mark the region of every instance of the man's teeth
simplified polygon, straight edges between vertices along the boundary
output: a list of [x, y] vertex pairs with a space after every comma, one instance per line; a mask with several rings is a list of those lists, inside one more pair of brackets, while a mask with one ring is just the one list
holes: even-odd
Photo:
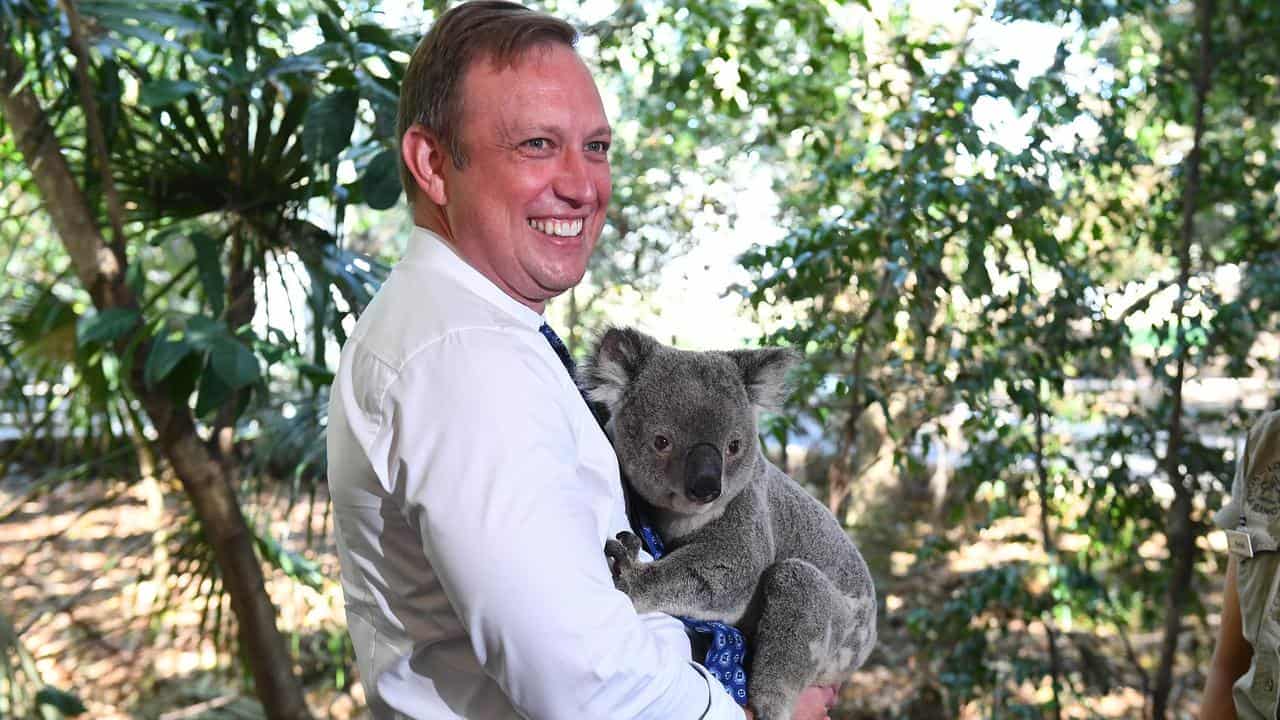
[[529, 226], [543, 233], [563, 237], [570, 237], [578, 235], [581, 231], [583, 226], [583, 220], [579, 218], [570, 221], [548, 220], [538, 220], [532, 219], [528, 220]]

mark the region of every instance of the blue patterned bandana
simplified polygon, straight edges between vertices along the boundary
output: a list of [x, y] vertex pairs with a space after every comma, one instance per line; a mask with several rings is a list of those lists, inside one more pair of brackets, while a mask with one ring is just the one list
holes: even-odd
[[[691, 631], [708, 637], [710, 644], [705, 656], [704, 665], [739, 705], [746, 706], [747, 700], [745, 661], [748, 652], [744, 637], [740, 630], [725, 623], [716, 621], [702, 621], [678, 617]], [[641, 523], [639, 530], [647, 549], [656, 561], [665, 553], [662, 541], [650, 525]]]

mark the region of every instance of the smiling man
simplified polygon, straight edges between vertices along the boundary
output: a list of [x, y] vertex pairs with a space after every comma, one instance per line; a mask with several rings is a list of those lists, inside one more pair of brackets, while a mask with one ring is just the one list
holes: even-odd
[[375, 717], [623, 719], [742, 718], [743, 712], [703, 668], [690, 662], [690, 645], [679, 622], [665, 615], [637, 615], [629, 599], [615, 588], [601, 548], [627, 524], [616, 458], [566, 370], [567, 355], [542, 318], [545, 301], [579, 283], [601, 230], [611, 192], [609, 161], [610, 128], [591, 74], [573, 49], [576, 32], [558, 20], [506, 2], [471, 2], [444, 13], [416, 50], [404, 78], [399, 120], [403, 178], [416, 226], [404, 256], [349, 336], [332, 389], [328, 431], [328, 465], [348, 622], [362, 679]]

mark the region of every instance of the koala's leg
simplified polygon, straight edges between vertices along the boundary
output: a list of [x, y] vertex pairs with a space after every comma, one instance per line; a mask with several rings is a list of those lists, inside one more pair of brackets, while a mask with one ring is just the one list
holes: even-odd
[[759, 589], [759, 613], [753, 645], [750, 649], [752, 660], [748, 683], [749, 702], [759, 720], [789, 720], [798, 693], [809, 685], [839, 683], [866, 658], [875, 642], [875, 599], [872, 593], [852, 599], [834, 585], [824, 573], [808, 562], [796, 558], [776, 562], [764, 572]]

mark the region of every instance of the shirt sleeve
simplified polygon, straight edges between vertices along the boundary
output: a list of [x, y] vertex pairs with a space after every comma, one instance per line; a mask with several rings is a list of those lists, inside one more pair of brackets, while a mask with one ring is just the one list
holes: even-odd
[[523, 715], [533, 718], [741, 719], [745, 715], [726, 692], [689, 661], [688, 641], [672, 642], [672, 620], [638, 616], [628, 597], [614, 588], [602, 547], [611, 494], [579, 477], [576, 423], [589, 416], [566, 404], [567, 379], [553, 374], [562, 371], [516, 333], [474, 330], [448, 336], [421, 352], [406, 366], [382, 403], [386, 477], [394, 494], [403, 493], [402, 507], [409, 523], [419, 531], [426, 556], [469, 636], [476, 658]]
[[1234, 476], [1227, 501], [1213, 516], [1213, 524], [1220, 529], [1227, 530], [1237, 530], [1242, 521], [1245, 486], [1244, 473], [1248, 445], [1246, 440], [1243, 448], [1239, 449]]
[[1280, 411], [1272, 411], [1261, 416], [1250, 429], [1237, 459], [1230, 498], [1214, 517], [1214, 523], [1222, 529], [1231, 530], [1247, 525], [1262, 529], [1270, 539], [1264, 545], [1271, 546], [1280, 536]]

